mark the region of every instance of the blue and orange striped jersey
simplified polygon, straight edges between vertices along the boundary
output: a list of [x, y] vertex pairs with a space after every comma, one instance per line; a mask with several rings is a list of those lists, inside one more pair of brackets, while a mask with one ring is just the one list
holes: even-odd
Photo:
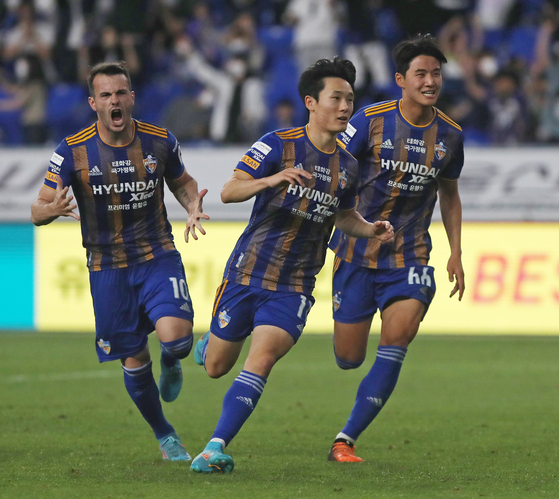
[[150, 260], [175, 249], [173, 239], [164, 204], [164, 178], [178, 179], [185, 170], [181, 157], [180, 146], [175, 137], [167, 130], [158, 126], [134, 120], [135, 132], [133, 140], [126, 146], [112, 146], [104, 143], [99, 134], [96, 123], [63, 140], [59, 145], [52, 156], [44, 183], [49, 188], [56, 189], [56, 176], [60, 175], [64, 187], [71, 185], [80, 211], [82, 240], [87, 253], [87, 265], [91, 271], [125, 267]]
[[263, 190], [257, 194], [248, 225], [240, 237], [228, 261], [224, 274], [224, 280], [274, 291], [289, 291], [303, 293], [311, 293], [314, 287], [316, 275], [324, 264], [328, 241], [331, 235], [335, 215], [339, 210], [354, 209], [356, 202], [355, 196], [358, 177], [358, 162], [339, 142], [332, 153], [321, 151], [310, 140], [305, 127], [280, 130], [267, 134], [254, 144], [241, 159], [236, 168], [254, 178], [268, 177], [288, 168], [304, 169], [313, 175], [312, 179], [304, 179], [304, 186], [280, 186]]
[[340, 137], [349, 152], [359, 160], [360, 168], [357, 211], [368, 221], [387, 220], [394, 226], [395, 242], [381, 245], [377, 239], [361, 239], [349, 237], [336, 230], [329, 244], [339, 258], [363, 267], [385, 269], [406, 267], [427, 264], [432, 245], [428, 230], [437, 198], [438, 178], [456, 180], [460, 175], [464, 160], [463, 145], [463, 135], [460, 127], [435, 107], [432, 122], [424, 126], [416, 126], [407, 121], [401, 112], [399, 101], [387, 101], [363, 108], [353, 116], [347, 129]]

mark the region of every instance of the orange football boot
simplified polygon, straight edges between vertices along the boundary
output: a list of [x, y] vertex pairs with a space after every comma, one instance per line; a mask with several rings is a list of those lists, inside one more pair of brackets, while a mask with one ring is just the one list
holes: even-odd
[[355, 455], [355, 447], [348, 442], [335, 442], [332, 447], [328, 455], [328, 461], [347, 462], [362, 462], [363, 459]]

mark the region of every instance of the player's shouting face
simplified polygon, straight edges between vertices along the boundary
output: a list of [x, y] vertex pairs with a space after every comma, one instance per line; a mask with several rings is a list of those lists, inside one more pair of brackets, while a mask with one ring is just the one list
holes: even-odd
[[403, 97], [408, 100], [421, 106], [431, 106], [436, 103], [439, 95], [442, 84], [441, 64], [436, 58], [428, 55], [419, 55], [412, 60], [405, 75], [396, 74], [396, 81], [403, 91]]
[[97, 113], [101, 130], [102, 137], [109, 136], [113, 145], [117, 142], [114, 139], [127, 135], [131, 141], [134, 132], [131, 114], [135, 99], [134, 92], [130, 88], [127, 78], [123, 74], [111, 75], [99, 74], [93, 79], [94, 97], [89, 97], [89, 102], [93, 110]]
[[309, 121], [324, 132], [335, 134], [345, 131], [350, 118], [353, 112], [354, 100], [354, 94], [351, 86], [345, 79], [334, 77], [328, 77], [324, 79], [325, 86], [319, 94], [317, 101], [310, 95], [305, 97], [305, 102], [310, 114]]

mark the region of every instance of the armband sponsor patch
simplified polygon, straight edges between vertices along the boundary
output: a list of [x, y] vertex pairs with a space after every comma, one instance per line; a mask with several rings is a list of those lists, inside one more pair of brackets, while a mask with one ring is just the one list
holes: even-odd
[[63, 157], [55, 152], [54, 152], [50, 160], [50, 162], [51, 162], [59, 166], [61, 166], [64, 160], [64, 157]]
[[241, 158], [241, 162], [245, 163], [246, 164], [250, 167], [255, 170], [259, 167], [261, 163], [258, 162], [246, 155], [245, 155]]
[[263, 142], [259, 141], [257, 141], [250, 147], [256, 149], [263, 153], [265, 155], [267, 155], [272, 149], [272, 148]]
[[47, 179], [45, 180], [51, 181], [55, 183], [57, 183], [57, 176], [53, 173], [49, 171], [48, 170], [45, 178]]
[[357, 130], [351, 123], [348, 123], [347, 127], [345, 131], [345, 132], [349, 137], [353, 137], [355, 134]]

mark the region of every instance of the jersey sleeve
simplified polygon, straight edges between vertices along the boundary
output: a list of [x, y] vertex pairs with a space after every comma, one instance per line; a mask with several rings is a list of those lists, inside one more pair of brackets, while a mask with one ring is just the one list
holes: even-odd
[[281, 162], [282, 146], [282, 140], [273, 133], [269, 133], [253, 144], [250, 148], [240, 160], [235, 169], [242, 171], [255, 179], [267, 177], [279, 171], [279, 166]]
[[167, 144], [169, 151], [167, 163], [165, 166], [165, 171], [164, 175], [166, 179], [175, 180], [182, 176], [186, 169], [184, 165], [180, 144], [176, 138], [172, 133], [168, 132]]
[[52, 189], [56, 189], [57, 185], [57, 176], [60, 176], [64, 187], [71, 185], [72, 181], [71, 173], [74, 169], [73, 164], [73, 157], [70, 149], [65, 140], [63, 140], [58, 146], [50, 159], [48, 169], [44, 181], [44, 185]]
[[346, 210], [355, 208], [357, 204], [358, 171], [359, 167], [358, 163], [355, 158], [351, 158], [349, 165], [348, 171], [350, 172], [349, 177], [346, 188], [340, 198], [339, 210]]
[[338, 135], [338, 137], [344, 144], [349, 153], [358, 158], [360, 154], [367, 150], [369, 138], [369, 128], [370, 118], [365, 116], [364, 109], [360, 109], [349, 121], [346, 131]]
[[459, 178], [463, 167], [464, 161], [464, 156], [463, 137], [461, 133], [458, 133], [457, 136], [456, 144], [453, 149], [451, 160], [446, 166], [441, 173], [441, 177], [450, 180], [455, 180]]

